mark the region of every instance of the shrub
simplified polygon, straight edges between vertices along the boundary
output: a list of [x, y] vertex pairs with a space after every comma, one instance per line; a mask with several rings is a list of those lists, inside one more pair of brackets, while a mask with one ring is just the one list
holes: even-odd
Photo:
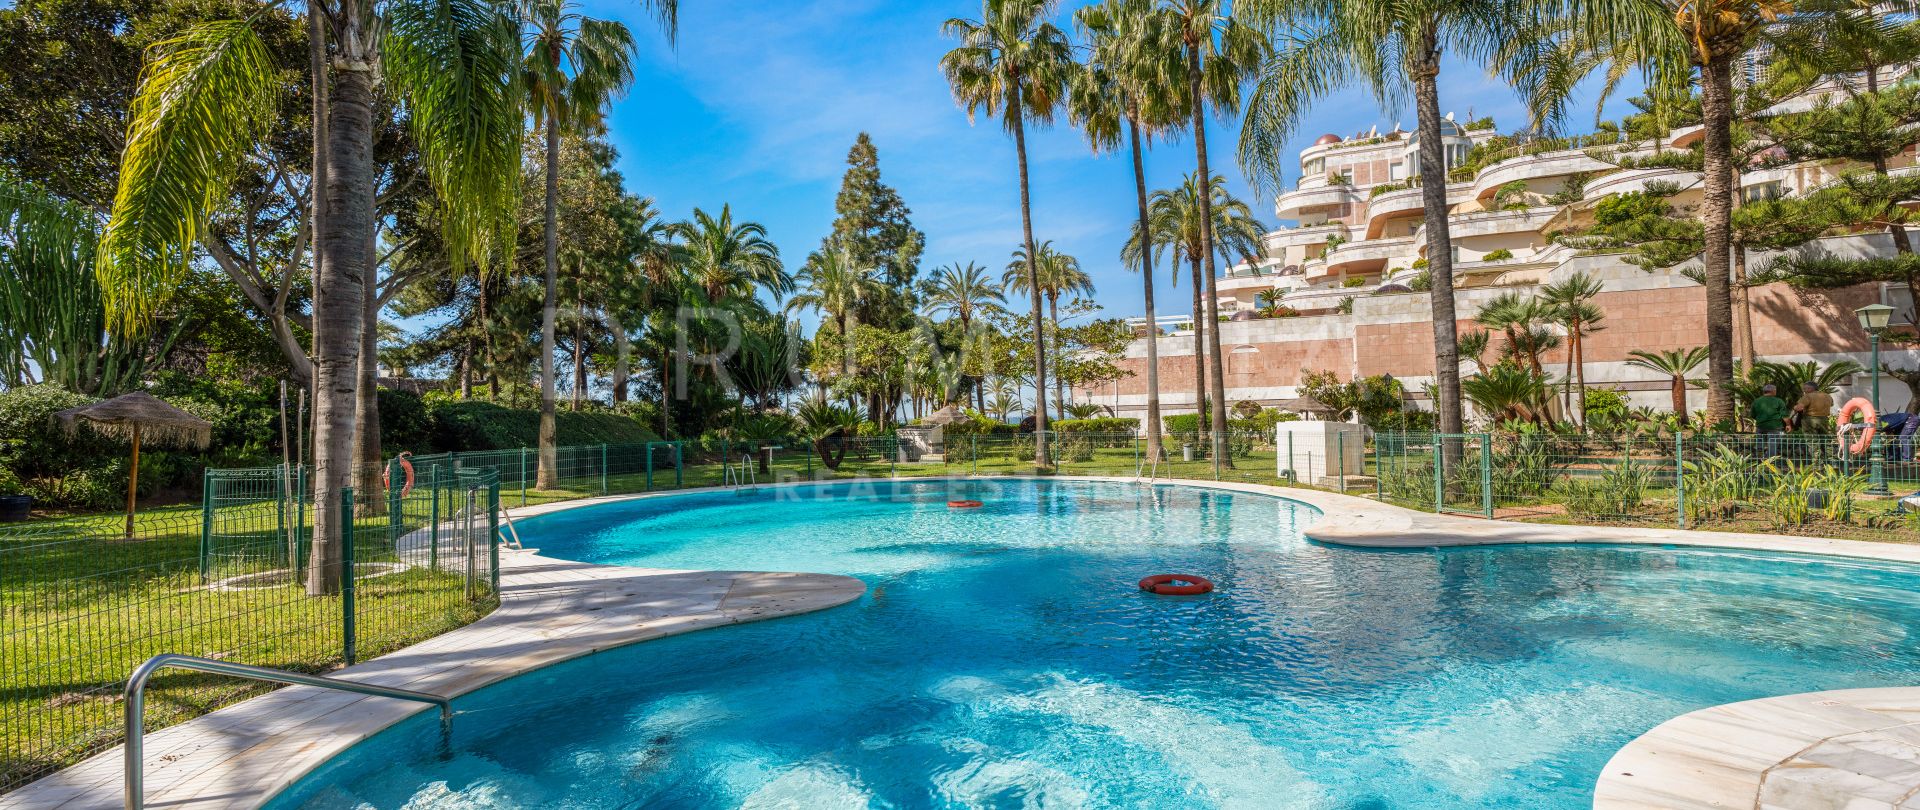
[[96, 402], [94, 398], [74, 394], [56, 385], [44, 384], [0, 392], [0, 464], [17, 483], [20, 491], [47, 505], [70, 507], [106, 507], [124, 495], [125, 475], [124, 446], [115, 441], [83, 430], [69, 435], [52, 417], [55, 412]]
[[1502, 261], [1514, 258], [1514, 254], [1510, 249], [1500, 248], [1486, 254], [1482, 257], [1482, 261]]
[[1054, 420], [1050, 425], [1051, 430], [1062, 433], [1133, 433], [1138, 431], [1139, 419], [1126, 417], [1100, 417], [1096, 418]]
[[1186, 434], [1197, 433], [1200, 429], [1200, 413], [1189, 413], [1162, 417], [1163, 429], [1169, 433]]
[[1344, 279], [1341, 286], [1344, 288], [1355, 288], [1366, 285], [1368, 281], [1365, 277], [1355, 276]]
[[1129, 446], [1139, 427], [1139, 420], [1134, 418], [1114, 417], [1056, 420], [1049, 427], [1062, 435], [1063, 446], [1067, 441], [1084, 442], [1089, 446], [1118, 447]]
[[378, 393], [378, 402], [382, 452], [390, 455], [405, 451], [424, 453], [432, 449], [434, 437], [434, 420], [423, 398], [410, 392], [392, 389], [381, 389]]
[[[431, 408], [435, 449], [450, 451], [509, 449], [538, 446], [539, 412], [533, 409], [512, 409], [488, 402], [470, 400], [447, 402]], [[656, 435], [634, 418], [603, 410], [574, 412], [563, 410], [556, 414], [557, 442], [561, 445], [638, 443], [658, 440]]]

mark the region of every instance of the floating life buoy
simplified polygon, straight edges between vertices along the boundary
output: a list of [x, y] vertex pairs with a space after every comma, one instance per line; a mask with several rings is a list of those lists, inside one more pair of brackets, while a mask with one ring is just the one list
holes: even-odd
[[[1842, 406], [1837, 420], [1840, 427], [1839, 441], [1841, 449], [1854, 455], [1866, 454], [1870, 448], [1877, 426], [1877, 415], [1871, 403], [1865, 398], [1855, 397], [1850, 399]], [[1864, 414], [1865, 422], [1864, 428], [1860, 430], [1860, 437], [1849, 446], [1846, 439], [1846, 435], [1856, 414]]]
[[957, 509], [978, 508], [984, 506], [983, 501], [973, 500], [951, 500], [946, 503], [948, 507]]
[[[404, 474], [404, 479], [401, 497], [409, 495], [415, 484], [415, 472], [409, 460], [410, 450], [400, 454], [396, 459]], [[390, 465], [382, 471], [382, 479], [383, 487], [391, 488], [391, 467]]]
[[1197, 595], [1211, 592], [1215, 587], [1210, 580], [1196, 575], [1180, 574], [1163, 574], [1145, 577], [1138, 584], [1140, 590], [1160, 595]]

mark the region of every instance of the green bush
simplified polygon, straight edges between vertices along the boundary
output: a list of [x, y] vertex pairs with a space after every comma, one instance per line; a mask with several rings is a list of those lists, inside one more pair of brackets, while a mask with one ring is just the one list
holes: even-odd
[[1052, 429], [1061, 433], [1136, 433], [1140, 424], [1137, 418], [1116, 417], [1098, 417], [1082, 419], [1062, 419], [1049, 423]]
[[421, 397], [410, 392], [391, 389], [381, 389], [377, 394], [382, 448], [383, 453], [391, 455], [404, 451], [426, 453], [432, 449], [434, 437], [434, 420], [427, 406]]
[[1171, 434], [1188, 434], [1200, 432], [1200, 413], [1190, 413], [1162, 417], [1162, 422], [1164, 431]]
[[1491, 251], [1482, 257], [1482, 261], [1501, 261], [1513, 259], [1515, 254], [1509, 249], [1502, 248]]
[[0, 464], [18, 485], [18, 493], [32, 496], [38, 504], [59, 507], [105, 507], [124, 497], [126, 448], [120, 443], [85, 430], [69, 435], [52, 417], [58, 411], [90, 404], [96, 399], [69, 392], [59, 386], [42, 384], [0, 392]]
[[[445, 451], [495, 450], [538, 446], [539, 412], [533, 409], [512, 409], [488, 402], [469, 400], [439, 403], [430, 408], [434, 449]], [[607, 444], [627, 444], [658, 440], [658, 436], [634, 418], [605, 410], [574, 411], [562, 410], [556, 414], [557, 441], [559, 445]]]
[[1360, 276], [1354, 276], [1343, 279], [1341, 287], [1346, 288], [1354, 288], [1362, 286], [1368, 283], [1368, 279]]

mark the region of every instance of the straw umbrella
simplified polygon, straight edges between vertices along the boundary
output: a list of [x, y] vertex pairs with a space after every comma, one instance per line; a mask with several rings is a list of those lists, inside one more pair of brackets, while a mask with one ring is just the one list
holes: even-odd
[[1306, 417], [1310, 420], [1317, 418], [1324, 418], [1334, 413], [1334, 409], [1316, 398], [1309, 396], [1302, 396], [1298, 398], [1282, 401], [1277, 405], [1280, 410], [1296, 413]]
[[203, 449], [209, 445], [211, 437], [210, 423], [144, 392], [134, 392], [91, 405], [60, 411], [54, 415], [69, 433], [77, 432], [83, 423], [94, 431], [108, 436], [128, 439], [133, 447], [127, 494], [125, 533], [128, 538], [133, 537], [136, 493], [140, 451], [144, 440], [164, 445], [186, 446]]

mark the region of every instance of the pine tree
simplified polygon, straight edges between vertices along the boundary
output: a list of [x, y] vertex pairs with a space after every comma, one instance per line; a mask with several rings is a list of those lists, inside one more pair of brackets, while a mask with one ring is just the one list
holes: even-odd
[[[820, 248], [809, 256], [801, 274], [804, 278], [824, 273], [828, 262], [839, 261], [858, 271], [872, 271], [878, 288], [861, 298], [854, 310], [858, 323], [892, 331], [909, 329], [917, 305], [913, 294], [926, 235], [913, 226], [909, 210], [896, 190], [882, 181], [877, 151], [869, 135], [862, 132], [848, 153], [847, 166], [835, 204], [837, 215], [830, 233], [823, 240]], [[869, 392], [866, 398], [868, 419], [885, 423], [902, 391]]]
[[854, 267], [877, 270], [887, 291], [868, 303], [862, 322], [893, 323], [912, 311], [910, 298], [926, 236], [911, 223], [909, 210], [896, 189], [883, 183], [876, 149], [868, 133], [861, 132], [848, 154], [846, 171], [835, 204], [837, 214], [831, 233], [823, 239], [821, 248], [808, 257], [807, 267], [816, 266], [825, 250], [844, 251]]

